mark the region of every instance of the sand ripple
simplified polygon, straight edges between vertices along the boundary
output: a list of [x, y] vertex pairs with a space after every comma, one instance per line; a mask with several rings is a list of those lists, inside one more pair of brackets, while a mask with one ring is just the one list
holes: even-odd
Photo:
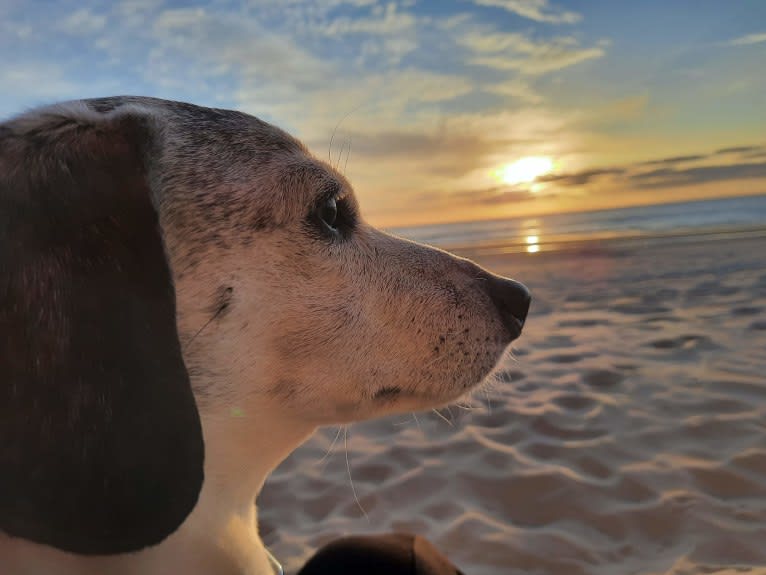
[[325, 429], [288, 459], [270, 479], [259, 501], [265, 540], [293, 571], [317, 546], [338, 535], [403, 529], [427, 535], [470, 575], [511, 574], [766, 574], [766, 269], [764, 248], [744, 241], [675, 246], [616, 256], [496, 258], [482, 263], [527, 282], [538, 300], [517, 350], [518, 361], [508, 365], [492, 392], [475, 394], [473, 411], [455, 407], [441, 412], [451, 425], [431, 413], [353, 425], [349, 433], [348, 454], [353, 484], [367, 519], [354, 499], [341, 437], [333, 454], [324, 459], [337, 430]]

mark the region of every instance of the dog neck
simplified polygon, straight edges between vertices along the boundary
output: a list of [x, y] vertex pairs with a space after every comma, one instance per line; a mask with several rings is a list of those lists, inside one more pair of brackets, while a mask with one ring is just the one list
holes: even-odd
[[268, 476], [278, 464], [313, 433], [315, 428], [309, 424], [291, 419], [276, 408], [264, 408], [255, 413], [236, 407], [230, 407], [223, 412], [201, 408], [206, 450], [205, 479], [198, 504], [180, 531], [188, 533], [191, 540], [210, 541], [211, 531], [217, 533], [217, 544], [227, 560], [234, 563], [232, 573], [252, 575], [271, 575], [273, 568], [259, 536], [255, 500]]

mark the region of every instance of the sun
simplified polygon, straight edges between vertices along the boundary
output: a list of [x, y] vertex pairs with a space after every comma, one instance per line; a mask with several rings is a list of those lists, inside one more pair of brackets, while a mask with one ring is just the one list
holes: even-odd
[[543, 156], [527, 156], [503, 167], [499, 172], [500, 177], [504, 183], [511, 185], [522, 183], [528, 183], [533, 181], [540, 176], [549, 173], [553, 168], [553, 162], [551, 158]]

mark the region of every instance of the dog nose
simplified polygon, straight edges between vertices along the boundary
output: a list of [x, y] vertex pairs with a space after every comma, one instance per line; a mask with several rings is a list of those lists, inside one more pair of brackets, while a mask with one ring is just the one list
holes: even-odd
[[489, 295], [499, 312], [504, 325], [514, 337], [518, 337], [525, 322], [531, 302], [531, 295], [527, 287], [519, 282], [492, 274], [488, 274], [487, 281], [487, 288]]

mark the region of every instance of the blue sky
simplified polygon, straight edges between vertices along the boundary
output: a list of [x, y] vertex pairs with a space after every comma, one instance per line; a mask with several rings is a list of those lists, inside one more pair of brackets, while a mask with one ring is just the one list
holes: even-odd
[[[167, 0], [67, 1], [1, 0], [0, 5], [0, 117], [55, 100], [117, 94], [142, 94], [243, 110], [280, 125], [305, 140], [318, 155], [325, 157], [334, 131], [332, 159], [347, 171], [371, 220], [389, 225], [456, 219], [510, 216], [726, 195], [766, 193], [766, 3], [761, 0], [592, 1], [514, 0], [250, 0], [185, 3]], [[503, 167], [530, 156], [550, 159], [551, 169], [531, 182], [508, 182]]]

